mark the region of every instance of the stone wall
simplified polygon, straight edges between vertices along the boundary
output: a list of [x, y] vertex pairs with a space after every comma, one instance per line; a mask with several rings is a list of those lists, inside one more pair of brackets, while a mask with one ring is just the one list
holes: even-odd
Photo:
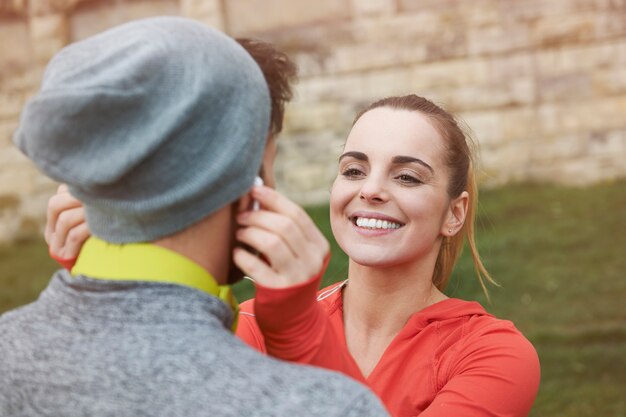
[[273, 42], [294, 57], [302, 72], [296, 98], [288, 109], [276, 167], [279, 188], [301, 203], [326, 201], [335, 170], [335, 162], [354, 115], [361, 106], [383, 96], [413, 92], [430, 98], [456, 113], [467, 123], [480, 147], [482, 184], [498, 185], [513, 181], [542, 181], [578, 185], [626, 177], [626, 0], [315, 0], [33, 0], [0, 0], [0, 241], [7, 241], [22, 234], [32, 234], [40, 229], [47, 199], [57, 185], [38, 174], [10, 143], [24, 101], [37, 90], [45, 62], [64, 45], [131, 19], [163, 14], [189, 16], [235, 36], [252, 36]]

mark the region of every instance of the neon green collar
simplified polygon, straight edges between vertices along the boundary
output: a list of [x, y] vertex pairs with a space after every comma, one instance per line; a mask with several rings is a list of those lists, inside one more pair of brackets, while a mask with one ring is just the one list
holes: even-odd
[[236, 328], [238, 318], [239, 306], [229, 285], [219, 286], [212, 275], [193, 261], [171, 250], [149, 243], [140, 243], [118, 244], [109, 243], [95, 237], [90, 237], [83, 246], [76, 263], [72, 269], [72, 275], [84, 275], [90, 278], [117, 281], [140, 281], [165, 283], [182, 285], [196, 289], [219, 298], [232, 308], [234, 315], [233, 332]]

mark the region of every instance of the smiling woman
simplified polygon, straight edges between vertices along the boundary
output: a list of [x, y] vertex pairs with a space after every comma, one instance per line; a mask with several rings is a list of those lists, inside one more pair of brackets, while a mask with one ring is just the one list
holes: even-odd
[[472, 253], [478, 278], [486, 292], [485, 281], [493, 282], [480, 260], [474, 241], [474, 210], [477, 194], [473, 175], [471, 146], [453, 116], [424, 98], [411, 95], [384, 99], [372, 104], [357, 116], [339, 159], [338, 174], [331, 190], [330, 213], [332, 230], [337, 242], [350, 258], [348, 279], [316, 293], [319, 277], [282, 288], [269, 288], [257, 284], [257, 299], [244, 304], [238, 335], [253, 347], [283, 359], [321, 366], [342, 372], [366, 384], [379, 395], [394, 416], [526, 416], [538, 391], [539, 365], [535, 349], [511, 323], [491, 316], [478, 303], [449, 298], [443, 293], [454, 265], [466, 241]]

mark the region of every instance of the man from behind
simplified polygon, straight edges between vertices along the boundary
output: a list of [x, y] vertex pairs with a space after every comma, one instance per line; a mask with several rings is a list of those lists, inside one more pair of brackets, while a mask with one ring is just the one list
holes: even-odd
[[72, 271], [58, 270], [36, 302], [0, 316], [0, 416], [308, 416], [386, 416], [378, 400], [361, 386], [336, 374], [282, 363], [256, 353], [236, 339], [231, 332], [237, 309], [226, 284], [237, 274], [230, 260], [236, 233], [235, 215], [249, 204], [247, 193], [262, 163], [270, 117], [269, 97], [263, 75], [251, 57], [233, 39], [199, 24], [182, 18], [152, 18], [123, 25], [65, 48], [48, 65], [40, 91], [25, 107], [14, 142], [46, 174], [69, 185], [70, 192], [84, 203], [92, 236], [84, 246]]

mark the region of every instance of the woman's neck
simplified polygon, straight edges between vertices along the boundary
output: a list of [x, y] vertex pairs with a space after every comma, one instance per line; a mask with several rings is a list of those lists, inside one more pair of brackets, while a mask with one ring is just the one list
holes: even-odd
[[379, 268], [362, 266], [350, 261], [349, 272], [349, 282], [343, 293], [343, 316], [346, 342], [351, 353], [365, 377], [369, 375], [390, 343], [402, 329], [413, 314], [432, 304], [448, 298], [432, 284], [432, 273], [434, 269], [434, 261], [428, 264]]
[[426, 307], [446, 298], [432, 283], [432, 275], [435, 265], [404, 265], [393, 267], [376, 268], [359, 265], [351, 261], [349, 268], [349, 283], [344, 293], [344, 315], [355, 313], [361, 326], [368, 328], [373, 331], [379, 328], [398, 329], [402, 328], [410, 316]]

